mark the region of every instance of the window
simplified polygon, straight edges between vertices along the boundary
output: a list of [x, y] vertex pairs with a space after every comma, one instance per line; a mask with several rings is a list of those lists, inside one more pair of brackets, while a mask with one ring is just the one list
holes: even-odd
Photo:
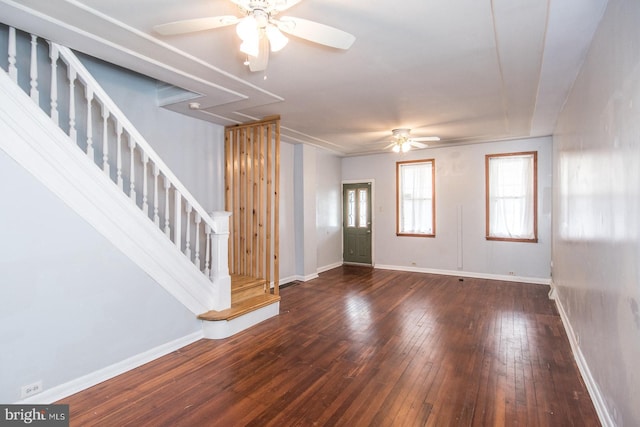
[[356, 189], [347, 189], [346, 214], [347, 219], [346, 223], [347, 227], [368, 228], [369, 224], [368, 213], [368, 189], [360, 188]]
[[424, 160], [396, 162], [397, 210], [396, 214], [397, 235], [435, 237], [435, 159]]
[[537, 152], [524, 152], [518, 153], [487, 155], [485, 161], [486, 185], [486, 239], [491, 240], [501, 240], [531, 242], [537, 242]]

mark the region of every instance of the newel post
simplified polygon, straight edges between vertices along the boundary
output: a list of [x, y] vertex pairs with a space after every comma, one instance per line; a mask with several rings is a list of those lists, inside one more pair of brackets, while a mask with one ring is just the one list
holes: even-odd
[[219, 306], [213, 309], [222, 310], [231, 307], [231, 279], [229, 274], [228, 259], [229, 223], [229, 218], [232, 212], [221, 211], [217, 211], [210, 214], [215, 226], [215, 230], [211, 235], [211, 265], [210, 276], [218, 298], [216, 300]]

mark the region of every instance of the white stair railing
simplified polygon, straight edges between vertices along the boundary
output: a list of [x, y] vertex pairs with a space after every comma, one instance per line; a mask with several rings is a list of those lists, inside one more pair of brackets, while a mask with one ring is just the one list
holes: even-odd
[[[12, 81], [21, 86], [40, 108], [49, 114], [53, 122], [69, 136], [69, 141], [79, 149], [132, 201], [148, 219], [175, 244], [176, 248], [196, 266], [212, 282], [221, 273], [211, 270], [213, 266], [225, 265], [212, 259], [212, 239], [220, 227], [172, 172], [97, 82], [72, 51], [66, 47], [42, 39], [5, 25], [8, 58], [6, 71]], [[22, 71], [19, 66], [28, 62], [20, 57], [21, 51], [28, 57], [29, 70]], [[42, 68], [47, 68], [48, 75], [41, 77]], [[40, 66], [45, 61], [49, 63], [50, 67]], [[59, 90], [63, 83], [67, 86], [66, 90]], [[49, 89], [44, 94], [43, 88]]]

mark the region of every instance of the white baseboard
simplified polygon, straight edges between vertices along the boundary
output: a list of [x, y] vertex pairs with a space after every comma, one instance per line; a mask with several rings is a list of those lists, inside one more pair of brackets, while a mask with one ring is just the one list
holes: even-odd
[[306, 275], [308, 276], [298, 275], [292, 275], [285, 278], [281, 278], [279, 281], [279, 285], [284, 285], [291, 282], [296, 281], [300, 281], [304, 282], [315, 279], [319, 277], [317, 273], [316, 274]]
[[306, 282], [315, 279], [319, 277], [318, 273], [313, 273], [302, 277], [301, 281]]
[[[285, 278], [281, 278], [279, 281], [280, 286], [296, 281], [301, 280], [300, 276], [294, 275], [292, 275]], [[273, 283], [271, 287], [273, 288]]]
[[201, 330], [191, 334], [154, 348], [119, 362], [50, 389], [26, 399], [20, 400], [15, 404], [50, 404], [122, 374], [168, 354], [203, 338], [205, 336]]
[[574, 331], [564, 308], [562, 302], [557, 293], [556, 289], [552, 284], [552, 289], [549, 294], [549, 298], [555, 301], [565, 330], [569, 340], [573, 355], [593, 403], [601, 423], [605, 427], [615, 427], [615, 424], [608, 411], [605, 401], [595, 380], [592, 375], [588, 365], [579, 345]]
[[476, 278], [505, 281], [549, 285], [551, 284], [551, 278], [542, 278], [504, 275], [492, 274], [473, 272], [453, 270], [447, 270], [423, 268], [413, 267], [375, 264], [375, 268], [380, 269], [402, 271], [435, 274], [463, 277]]
[[343, 262], [341, 261], [335, 263], [321, 267], [318, 268], [317, 271], [318, 274], [322, 273], [341, 266], [343, 265]]

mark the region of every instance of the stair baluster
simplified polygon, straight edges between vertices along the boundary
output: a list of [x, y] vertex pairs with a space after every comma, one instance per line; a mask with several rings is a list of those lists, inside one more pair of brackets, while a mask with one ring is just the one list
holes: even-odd
[[92, 104], [94, 96], [93, 88], [86, 87], [86, 99], [87, 109], [86, 113], [87, 117], [86, 124], [87, 129], [86, 130], [86, 144], [87, 142], [86, 152], [89, 159], [93, 162], [95, 162], [95, 159], [93, 145], [93, 131], [92, 108]]
[[[172, 241], [176, 248], [210, 280], [212, 268], [212, 235], [216, 234], [219, 226], [175, 176], [86, 69], [82, 63], [70, 49], [0, 23], [0, 31], [8, 32], [7, 63], [7, 73], [14, 83], [19, 84], [19, 77], [27, 83], [23, 89], [39, 107], [47, 112], [53, 123], [66, 132], [72, 145], [83, 151], [86, 155], [123, 194]], [[16, 64], [27, 63], [17, 58], [23, 51], [20, 47], [30, 45], [29, 57], [30, 65], [28, 70], [19, 70]], [[69, 92], [59, 96], [59, 85], [65, 77]], [[39, 93], [39, 84], [45, 80], [50, 82], [50, 90]], [[123, 168], [124, 149], [124, 143], [128, 144], [128, 165]], [[149, 200], [149, 178], [153, 179], [153, 201]], [[93, 139], [102, 137], [102, 143], [95, 147]], [[87, 105], [77, 108], [78, 101]], [[142, 193], [140, 200], [136, 197], [138, 192]], [[47, 67], [38, 67], [46, 61]], [[152, 202], [152, 213], [148, 212]], [[44, 43], [48, 43], [47, 48], [43, 49]], [[111, 176], [114, 167], [116, 172]]]
[[69, 136], [73, 144], [77, 144], [76, 114], [75, 99], [75, 83], [77, 79], [77, 73], [75, 69], [68, 67], [69, 91]]
[[159, 208], [159, 198], [158, 185], [159, 169], [157, 165], [153, 164], [152, 170], [154, 179], [154, 188], [153, 211], [153, 219], [154, 223], [158, 228], [160, 227]]
[[200, 253], [200, 230], [201, 218], [197, 211], [195, 214], [194, 222], [196, 227], [195, 234], [195, 252], [194, 263], [199, 270], [201, 268]]
[[58, 49], [55, 44], [49, 44], [50, 49], [51, 75], [51, 91], [50, 112], [50, 116], [56, 126], [59, 126], [58, 98], [57, 66], [59, 55]]
[[134, 138], [129, 134], [128, 136], [129, 144], [128, 144], [130, 152], [130, 158], [129, 181], [129, 196], [131, 200], [135, 203], [136, 202], [135, 179], [135, 154], [136, 142]]
[[122, 191], [124, 186], [123, 182], [122, 171], [122, 137], [123, 129], [122, 125], [119, 121], [116, 125], [116, 179], [118, 188]]
[[16, 65], [16, 31], [14, 27], [10, 27], [8, 37], [8, 72], [9, 76], [14, 83], [18, 83], [17, 77], [18, 71]]
[[170, 238], [170, 202], [169, 193], [171, 186], [169, 179], [165, 175], [164, 179], [165, 199], [165, 216], [164, 231], [166, 235]]
[[142, 209], [143, 213], [148, 217], [148, 169], [149, 157], [147, 153], [143, 151], [143, 190]]
[[205, 231], [206, 241], [205, 245], [206, 249], [205, 256], [205, 268], [204, 272], [207, 277], [210, 277], [210, 264], [211, 242], [211, 227], [207, 224], [205, 224]]
[[103, 170], [108, 177], [110, 176], [110, 169], [108, 153], [109, 153], [108, 134], [108, 121], [110, 114], [108, 108], [104, 105], [102, 105], [103, 134], [103, 153], [102, 157], [103, 161]]
[[181, 238], [182, 210], [181, 206], [182, 198], [179, 192], [175, 188], [174, 190], [174, 242], [179, 251], [181, 248]]
[[187, 215], [186, 222], [185, 245], [185, 254], [187, 258], [191, 259], [190, 231], [190, 227], [191, 221], [190, 221], [192, 209], [192, 206], [187, 202], [186, 201], [185, 210]]
[[37, 88], [38, 84], [38, 78], [37, 55], [37, 36], [31, 34], [31, 51], [30, 74], [30, 95], [32, 100], [39, 106], [39, 92]]

